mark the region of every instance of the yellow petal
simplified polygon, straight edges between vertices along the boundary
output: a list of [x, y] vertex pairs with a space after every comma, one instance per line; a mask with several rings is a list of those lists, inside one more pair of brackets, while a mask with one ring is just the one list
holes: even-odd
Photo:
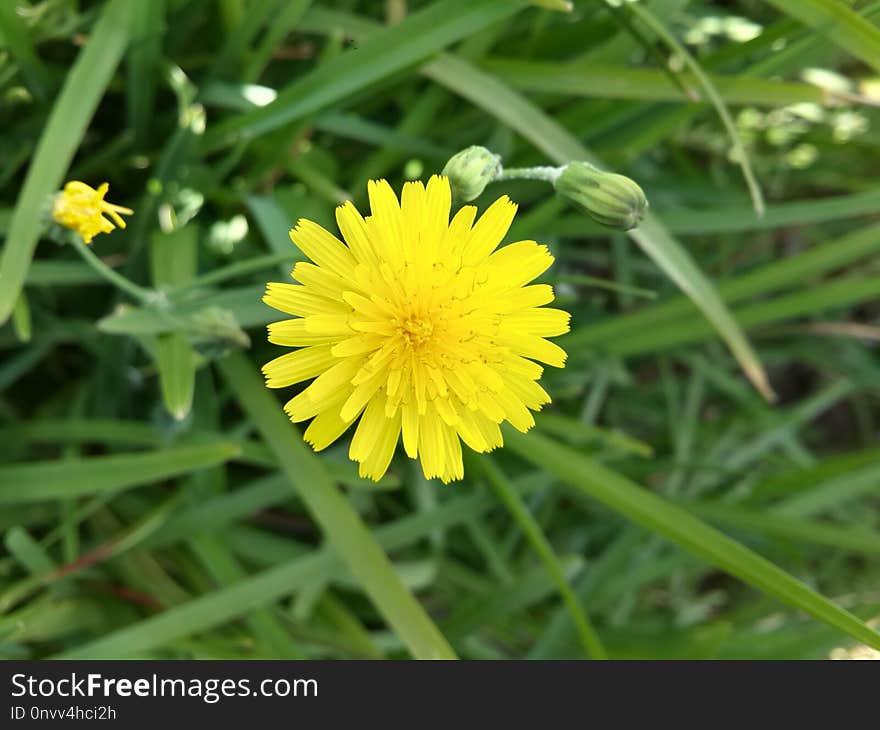
[[435, 412], [427, 413], [419, 417], [419, 454], [425, 479], [429, 479], [440, 476], [445, 472], [446, 452], [444, 437], [441, 431], [442, 422]]
[[349, 307], [343, 302], [320, 296], [306, 287], [287, 283], [269, 282], [262, 302], [275, 309], [288, 314], [303, 316], [314, 314], [332, 312], [349, 312]]
[[444, 440], [445, 460], [444, 471], [440, 475], [441, 481], [445, 484], [455, 480], [459, 480], [463, 478], [464, 474], [461, 443], [455, 430], [447, 425], [442, 427], [441, 432]]
[[505, 345], [518, 355], [543, 362], [554, 367], [563, 368], [567, 357], [565, 351], [557, 345], [537, 336], [523, 333], [510, 333], [502, 330], [497, 337], [498, 344]]
[[372, 216], [365, 221], [368, 235], [372, 247], [380, 258], [391, 262], [395, 267], [400, 265], [403, 261], [403, 225], [399, 203], [395, 194], [386, 180], [368, 182], [368, 194]]
[[314, 377], [333, 366], [337, 361], [331, 354], [329, 345], [319, 345], [300, 349], [281, 356], [265, 364], [262, 369], [267, 381], [267, 386], [271, 388], [285, 387]]
[[532, 308], [511, 314], [504, 319], [503, 328], [520, 331], [544, 337], [562, 335], [569, 331], [570, 314], [562, 310], [542, 307], [543, 308]]
[[404, 449], [409, 457], [415, 459], [418, 454], [419, 432], [419, 417], [418, 412], [414, 404], [410, 403], [405, 403], [400, 408], [402, 420], [402, 429]]
[[355, 418], [368, 402], [377, 392], [384, 382], [381, 372], [369, 380], [363, 383], [356, 385], [342, 407], [339, 415], [344, 419], [351, 419]]
[[334, 273], [345, 278], [352, 277], [356, 261], [347, 247], [334, 236], [317, 224], [306, 219], [300, 219], [295, 227], [289, 231], [290, 240], [317, 265], [328, 269]]
[[303, 318], [278, 321], [268, 325], [268, 341], [274, 344], [291, 347], [300, 347], [330, 342], [333, 338], [326, 335], [307, 332]]
[[[449, 224], [448, 230], [441, 240], [440, 247], [441, 252], [449, 252], [449, 258], [460, 257], [463, 250], [468, 241], [472, 225], [478, 209], [471, 205], [461, 206]], [[440, 256], [441, 261], [444, 256]], [[455, 264], [453, 260], [449, 262]]]
[[375, 444], [365, 459], [361, 461], [359, 472], [360, 476], [378, 481], [386, 472], [393, 456], [400, 432], [401, 426], [401, 420], [399, 412], [395, 417], [385, 418], [381, 425]]
[[349, 453], [351, 459], [360, 462], [366, 460], [378, 440], [380, 435], [388, 420], [384, 413], [384, 398], [375, 398], [368, 403], [361, 417], [351, 443]]
[[350, 200], [336, 208], [336, 216], [337, 224], [352, 254], [358, 262], [371, 264], [376, 261], [376, 255], [368, 238], [365, 221]]
[[515, 395], [511, 389], [505, 388], [502, 392], [493, 395], [504, 411], [505, 417], [518, 431], [525, 432], [533, 427], [535, 423], [532, 414], [519, 398]]
[[550, 403], [551, 399], [548, 393], [535, 381], [510, 373], [506, 379], [506, 383], [511, 392], [529, 408], [536, 411], [541, 409], [543, 405]]
[[342, 293], [352, 287], [348, 281], [330, 271], [306, 262], [297, 262], [291, 274], [294, 279], [304, 285], [309, 292], [337, 302], [342, 302]]
[[533, 241], [521, 241], [506, 245], [491, 255], [488, 262], [489, 274], [490, 279], [489, 288], [506, 290], [520, 287], [538, 277], [551, 266], [554, 260], [546, 246], [537, 244]]
[[332, 410], [337, 411], [347, 393], [343, 390], [339, 391], [336, 396], [332, 396], [328, 399], [316, 400], [310, 397], [309, 388], [307, 388], [285, 404], [284, 409], [291, 421], [295, 423], [304, 421], [314, 417], [319, 413], [326, 410]]
[[304, 319], [304, 324], [306, 332], [315, 335], [321, 335], [331, 337], [338, 339], [348, 337], [354, 333], [350, 325], [350, 314], [346, 314], [318, 314], [310, 315]]
[[538, 284], [510, 290], [500, 301], [498, 309], [499, 313], [515, 312], [519, 310], [548, 304], [554, 300], [554, 294], [552, 286], [545, 284]]
[[350, 382], [361, 366], [361, 361], [356, 358], [346, 358], [341, 360], [317, 377], [309, 387], [310, 397], [316, 401], [326, 400], [334, 397], [340, 389], [351, 390]]
[[338, 439], [352, 423], [341, 420], [336, 410], [328, 410], [320, 413], [314, 418], [304, 433], [304, 440], [311, 445], [315, 451], [320, 451], [326, 448]]
[[499, 245], [509, 229], [518, 207], [506, 196], [502, 196], [487, 209], [472, 228], [463, 252], [463, 263], [473, 265], [479, 263], [493, 252]]

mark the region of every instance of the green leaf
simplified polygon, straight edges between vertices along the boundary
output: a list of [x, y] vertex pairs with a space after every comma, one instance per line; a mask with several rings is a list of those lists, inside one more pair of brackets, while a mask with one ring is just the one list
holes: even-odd
[[[550, 62], [503, 58], [492, 58], [483, 63], [484, 67], [514, 88], [532, 92], [605, 99], [624, 99], [654, 101], [693, 101], [662, 71], [650, 69], [580, 63], [563, 65]], [[828, 100], [828, 92], [818, 87], [803, 83], [786, 82], [745, 76], [732, 76], [711, 75], [710, 80], [728, 104], [756, 105], [772, 107], [800, 103], [826, 104]], [[694, 75], [681, 73], [677, 76], [688, 88], [696, 86]]]
[[532, 5], [558, 11], [567, 12], [571, 12], [573, 9], [573, 3], [569, 0], [528, 0]]
[[207, 445], [173, 447], [144, 453], [88, 457], [0, 466], [0, 505], [18, 504], [42, 500], [73, 497], [123, 489], [152, 483], [210, 466], [221, 464], [236, 456], [240, 450], [236, 443], [215, 443]]
[[688, 252], [664, 230], [655, 217], [647, 217], [638, 228], [630, 232], [630, 237], [637, 242], [640, 246], [700, 309], [718, 333], [722, 335], [747, 376], [759, 392], [769, 401], [775, 399], [764, 369], [738, 323], [722, 300], [713, 284], [702, 274]]
[[182, 330], [196, 332], [204, 329], [204, 318], [213, 310], [231, 313], [240, 328], [249, 328], [266, 324], [277, 319], [279, 315], [261, 301], [265, 287], [249, 287], [228, 288], [219, 292], [207, 292], [204, 296], [181, 303], [175, 307], [173, 317], [166, 316], [166, 312], [151, 308], [124, 305], [117, 307], [116, 311], [98, 321], [98, 329], [111, 334], [152, 335]]
[[876, 649], [880, 649], [880, 635], [854, 616], [754, 552], [698, 519], [683, 509], [642, 488], [616, 472], [536, 433], [524, 435], [511, 429], [505, 429], [505, 443], [526, 460], [552, 473], [578, 492], [599, 501], [628, 519], [668, 539], [734, 576], [795, 608], [803, 611]]
[[[816, 278], [870, 256], [880, 251], [880, 227], [870, 226], [813, 247], [802, 253], [776, 261], [741, 275], [720, 282], [717, 289], [729, 305], [748, 298], [762, 295]], [[695, 312], [692, 302], [682, 297], [677, 297], [644, 308], [631, 314], [614, 317], [596, 324], [578, 328], [565, 338], [566, 346], [579, 348], [589, 344], [598, 344], [617, 339], [622, 340], [633, 339], [633, 335], [654, 332], [661, 324], [668, 323], [670, 329], [677, 329], [684, 322], [690, 322]]]
[[[286, 562], [167, 610], [157, 615], [105, 634], [99, 638], [59, 654], [56, 658], [119, 658], [135, 656], [152, 649], [164, 646], [178, 638], [209, 630], [239, 616], [256, 607], [268, 604], [325, 577], [339, 568], [339, 557], [335, 550], [326, 547]], [[473, 497], [451, 499], [447, 504], [425, 513], [410, 516], [376, 530], [376, 538], [387, 550], [405, 547], [426, 536], [436, 529], [461, 523], [490, 507], [494, 499]], [[197, 521], [182, 524], [176, 534], [180, 537], [189, 537], [191, 529], [197, 529]]]
[[840, 525], [827, 522], [777, 514], [772, 511], [763, 511], [715, 502], [690, 502], [682, 504], [685, 509], [712, 522], [751, 533], [761, 533], [828, 547], [835, 549], [875, 556], [880, 555], [880, 535], [871, 529]]
[[46, 206], [54, 192], [60, 188], [67, 170], [93, 114], [124, 52], [128, 39], [130, 16], [135, 4], [125, 0], [110, 0], [104, 7], [86, 45], [71, 69], [42, 133], [14, 210], [0, 264], [0, 325], [7, 320], [22, 287], [36, 246], [42, 231]]
[[12, 312], [12, 321], [14, 330], [18, 339], [24, 343], [29, 342], [32, 336], [32, 322], [30, 308], [26, 294], [23, 289], [19, 294]]
[[[748, 331], [769, 324], [791, 320], [801, 316], [812, 315], [831, 310], [844, 308], [860, 302], [876, 300], [880, 293], [880, 277], [853, 277], [841, 278], [790, 294], [736, 309], [735, 316], [740, 326]], [[692, 319], [670, 321], [641, 333], [638, 338], [629, 338], [619, 334], [604, 346], [607, 351], [622, 355], [660, 351], [672, 347], [710, 339], [713, 332], [705, 321]]]
[[37, 260], [32, 262], [27, 274], [27, 286], [75, 286], [85, 284], [102, 284], [106, 282], [97, 272], [84, 262], [80, 261], [52, 260]]
[[18, 10], [15, 4], [11, 2], [1, 2], [0, 7], [0, 36], [4, 46], [8, 48], [20, 69], [29, 89], [33, 96], [41, 101], [46, 100], [50, 86], [49, 74], [46, 67], [35, 52], [29, 30], [24, 21], [18, 14]]
[[193, 223], [166, 233], [158, 231], [151, 237], [151, 267], [153, 283], [160, 288], [168, 288], [180, 286], [187, 283], [195, 276], [197, 264], [198, 248], [198, 227]]
[[505, 475], [489, 457], [485, 457], [480, 464], [490, 483], [515, 519], [544, 564], [547, 572], [556, 585], [577, 629], [582, 644], [591, 657], [597, 659], [608, 659], [607, 653], [596, 631], [576, 597], [566, 576], [562, 565], [540, 525], [532, 515], [524, 501]]
[[880, 71], [880, 30], [862, 17], [840, 0], [764, 0], [787, 14], [814, 28], [846, 52], [860, 59], [876, 70]]
[[[159, 335], [156, 342], [156, 363], [158, 370], [163, 401], [168, 412], [177, 420], [182, 420], [190, 413], [194, 394], [197, 356], [183, 332], [175, 331]], [[160, 289], [184, 286], [196, 275], [198, 248], [198, 228], [192, 224], [168, 233], [157, 232], [151, 239], [151, 259], [153, 283]]]
[[192, 405], [195, 385], [196, 363], [196, 355], [183, 334], [178, 331], [159, 335], [156, 342], [156, 363], [158, 368], [162, 398], [168, 412], [178, 421], [183, 420], [190, 412]]
[[132, 17], [131, 42], [126, 61], [127, 70], [126, 99], [128, 126], [134, 130], [136, 147], [141, 148], [145, 143], [153, 117], [158, 73], [160, 68], [162, 48], [162, 36], [164, 28], [166, 11], [165, 4], [166, 0], [151, 0], [150, 2], [134, 3], [134, 11]]
[[422, 61], [459, 40], [520, 11], [526, 4], [520, 0], [447, 0], [411, 14], [401, 23], [377, 33], [354, 49], [325, 61], [308, 74], [284, 88], [270, 104], [232, 118], [209, 129], [204, 138], [203, 149], [209, 151], [266, 133], [327, 107], [407, 67]]

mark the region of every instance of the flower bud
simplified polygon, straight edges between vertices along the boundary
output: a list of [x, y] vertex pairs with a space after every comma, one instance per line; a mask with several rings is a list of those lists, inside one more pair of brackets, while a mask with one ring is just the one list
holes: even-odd
[[456, 201], [465, 202], [473, 200], [481, 194], [487, 185], [499, 175], [502, 169], [500, 156], [494, 154], [484, 147], [478, 146], [471, 146], [454, 155], [447, 163], [441, 174], [448, 177], [453, 197]]
[[554, 183], [557, 191], [563, 196], [585, 211], [593, 220], [607, 227], [626, 230], [636, 227], [648, 208], [648, 202], [640, 186], [631, 179], [623, 175], [603, 171], [585, 162], [577, 161], [568, 164]]

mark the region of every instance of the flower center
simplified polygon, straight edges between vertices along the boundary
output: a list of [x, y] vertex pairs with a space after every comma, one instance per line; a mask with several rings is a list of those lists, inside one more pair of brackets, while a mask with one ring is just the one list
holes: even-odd
[[434, 333], [434, 321], [429, 317], [423, 317], [415, 315], [409, 315], [400, 321], [399, 332], [406, 344], [411, 347], [420, 347], [429, 341]]

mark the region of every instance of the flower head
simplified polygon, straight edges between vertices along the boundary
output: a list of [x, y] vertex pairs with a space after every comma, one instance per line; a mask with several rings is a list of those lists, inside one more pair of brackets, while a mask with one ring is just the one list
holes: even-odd
[[476, 452], [487, 452], [503, 444], [499, 424], [506, 420], [522, 432], [534, 425], [531, 413], [551, 400], [537, 381], [544, 370], [536, 361], [563, 368], [566, 352], [544, 338], [568, 332], [569, 314], [541, 306], [553, 301], [553, 289], [547, 284], [527, 285], [554, 262], [546, 246], [525, 240], [498, 248], [514, 217], [516, 206], [505, 196], [493, 203], [475, 223], [476, 207], [464, 205], [450, 221], [451, 195], [448, 178], [433, 176], [428, 183], [406, 182], [400, 202], [386, 180], [369, 182], [370, 216], [363, 218], [349, 201], [335, 210], [344, 243], [312, 221], [300, 220], [290, 234], [292, 240], [314, 263], [298, 262], [291, 275], [299, 284], [269, 283], [263, 302], [296, 318], [269, 324], [269, 342], [297, 348], [262, 367], [269, 387], [280, 388], [316, 378], [284, 407], [293, 422], [312, 420], [303, 437], [316, 451], [326, 448], [359, 418], [348, 455], [360, 464], [360, 475], [378, 480], [386, 471], [400, 436], [407, 456], [419, 459], [426, 477], [448, 481], [463, 478], [461, 440]]
[[[95, 189], [80, 181], [71, 181], [66, 184], [63, 191], [57, 195], [54, 201], [52, 215], [57, 223], [80, 234], [86, 244], [90, 244], [94, 236], [100, 233], [109, 233], [117, 226], [124, 229], [126, 225], [120, 214], [131, 215], [133, 211], [125, 207], [112, 204], [104, 200], [110, 185], [105, 182]], [[105, 214], [111, 217], [112, 221], [104, 217]]]
[[601, 225], [622, 230], [629, 230], [636, 227], [645, 215], [649, 204], [641, 187], [634, 181], [626, 176], [601, 170], [586, 162], [577, 161], [567, 164], [555, 182], [555, 188], [563, 196], [575, 204]]
[[444, 168], [442, 174], [447, 177], [455, 200], [459, 202], [468, 202], [478, 197], [484, 190], [502, 171], [501, 158], [484, 147], [478, 146], [471, 146], [455, 154], [447, 163]]

